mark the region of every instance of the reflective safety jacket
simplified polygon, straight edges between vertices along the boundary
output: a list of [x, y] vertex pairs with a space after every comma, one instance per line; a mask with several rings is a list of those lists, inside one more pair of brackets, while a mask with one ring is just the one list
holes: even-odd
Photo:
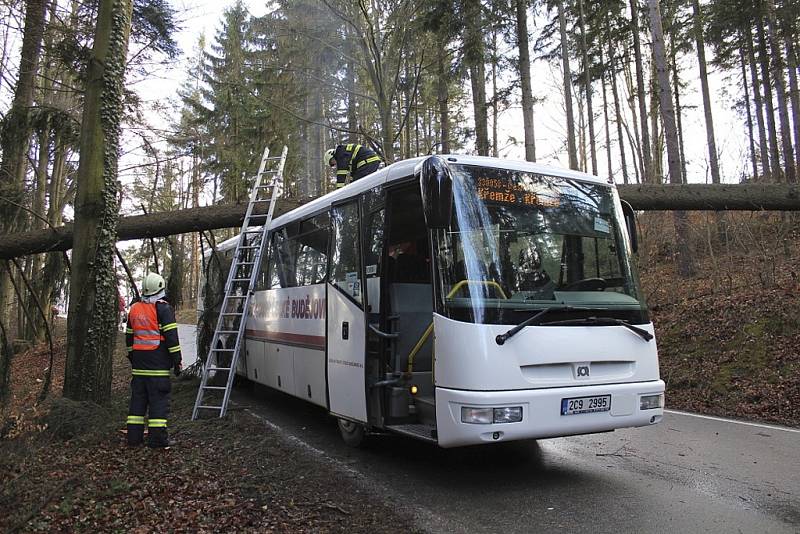
[[348, 144], [346, 145], [338, 145], [335, 150], [334, 157], [337, 167], [337, 186], [341, 186], [347, 183], [347, 176], [350, 175], [353, 181], [363, 177], [374, 172], [378, 169], [381, 159], [373, 150], [358, 144]]
[[131, 306], [127, 321], [126, 338], [126, 344], [134, 375], [147, 376], [169, 376], [169, 371], [176, 363], [180, 363], [182, 358], [174, 312], [169, 304], [162, 299], [154, 303], [136, 302]]

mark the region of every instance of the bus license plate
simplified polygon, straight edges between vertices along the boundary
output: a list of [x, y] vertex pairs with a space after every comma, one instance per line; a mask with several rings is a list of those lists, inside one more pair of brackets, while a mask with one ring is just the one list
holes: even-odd
[[574, 398], [566, 398], [561, 400], [561, 415], [571, 415], [598, 412], [609, 411], [611, 403], [611, 395], [600, 395], [598, 396], [593, 396]]

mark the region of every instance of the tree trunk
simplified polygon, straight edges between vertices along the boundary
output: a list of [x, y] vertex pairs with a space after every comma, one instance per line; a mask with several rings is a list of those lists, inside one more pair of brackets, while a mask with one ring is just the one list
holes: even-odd
[[776, 93], [780, 126], [780, 136], [784, 158], [783, 163], [785, 170], [785, 178], [788, 183], [795, 183], [797, 180], [791, 136], [791, 128], [789, 120], [788, 105], [786, 97], [786, 87], [783, 54], [780, 44], [780, 37], [778, 32], [774, 0], [766, 0], [765, 4], [767, 12], [767, 23], [773, 79]]
[[[32, 229], [44, 229], [47, 225], [47, 220], [45, 216], [45, 207], [47, 191], [47, 174], [49, 163], [50, 134], [49, 121], [45, 119], [38, 136], [38, 159], [36, 169], [36, 187], [32, 211], [39, 216], [33, 218]], [[47, 283], [41, 275], [47, 258], [43, 256], [34, 256], [32, 260], [31, 270], [34, 276], [29, 275], [37, 295], [27, 295], [28, 301], [24, 305], [29, 308], [33, 308], [33, 302], [41, 292], [41, 286]], [[39, 341], [44, 339], [45, 335], [47, 316], [43, 317], [39, 314], [33, 314], [33, 320], [25, 334], [25, 339]]]
[[[3, 197], [19, 204], [23, 203], [23, 189], [27, 166], [27, 158], [32, 128], [30, 113], [34, 97], [34, 80], [38, 67], [44, 30], [46, 1], [40, 0], [28, 0], [26, 4], [25, 25], [22, 42], [19, 72], [11, 107], [3, 119], [0, 146], [2, 150], [2, 159], [0, 163], [0, 191]], [[2, 229], [10, 232], [14, 226], [14, 221], [20, 208], [11, 204], [4, 204], [0, 209]]]
[[693, 210], [716, 211], [732, 210], [757, 211], [765, 210], [796, 211], [800, 210], [800, 186], [792, 184], [691, 184], [673, 185], [621, 185], [617, 186], [620, 197], [628, 202], [637, 210]]
[[[131, 216], [120, 219], [117, 230], [118, 241], [152, 238], [213, 229], [241, 227], [246, 209], [245, 203], [207, 206], [178, 211], [153, 213], [148, 215]], [[0, 235], [0, 260], [36, 253], [68, 250], [72, 248], [76, 230], [71, 223], [56, 228]], [[286, 200], [279, 200], [275, 209], [275, 217], [299, 206], [296, 201]], [[267, 206], [259, 206], [253, 210], [253, 214], [266, 214]]]
[[318, 196], [325, 172], [322, 167], [322, 155], [326, 149], [323, 143], [323, 128], [324, 114], [321, 91], [315, 91], [312, 100], [312, 110], [314, 124], [309, 125], [311, 141], [310, 146], [311, 157], [309, 159], [310, 171], [306, 179], [305, 190], [305, 197]]
[[73, 250], [68, 321], [67, 359], [65, 369], [64, 396], [75, 400], [106, 401], [111, 394], [111, 366], [115, 343], [118, 311], [116, 278], [114, 264], [118, 211], [117, 180], [117, 166], [127, 44], [130, 30], [132, 5], [130, 0], [101, 0], [98, 13], [92, 53], [87, 79], [81, 135], [81, 154], [77, 178], [77, 193], [75, 207], [75, 240], [81, 245]]
[[[355, 59], [348, 59], [346, 66], [345, 80], [347, 92], [347, 105], [348, 139], [350, 143], [357, 143], [357, 133], [358, 129], [357, 112], [357, 99], [355, 94], [357, 79]], [[353, 42], [353, 37], [350, 32], [347, 33], [348, 53], [350, 58], [354, 58], [357, 53], [356, 47]]]
[[647, 112], [645, 100], [644, 76], [642, 55], [638, 21], [638, 17], [639, 11], [638, 0], [630, 0], [631, 18], [631, 29], [633, 37], [634, 46], [637, 95], [641, 133], [641, 147], [643, 167], [643, 183], [653, 179], [652, 164], [652, 158], [650, 150], [650, 139], [647, 122]]
[[[703, 184], [663, 185], [638, 185], [618, 185], [621, 198], [630, 202], [636, 210], [759, 210], [800, 211], [800, 189], [797, 185], [775, 184], [734, 184], [708, 185]], [[243, 221], [247, 205], [217, 205], [170, 212], [163, 212], [120, 218], [118, 236], [119, 241], [157, 237], [224, 228], [239, 228]], [[24, 232], [0, 236], [0, 260], [45, 252], [70, 250], [73, 245], [74, 234], [72, 225], [68, 224], [57, 228]], [[300, 206], [296, 202], [281, 201], [276, 207], [275, 217]], [[254, 214], [267, 213], [265, 209], [254, 210]]]
[[489, 148], [484, 61], [485, 57], [482, 31], [482, 23], [481, 4], [480, 0], [465, 0], [465, 17], [466, 21], [465, 40], [465, 61], [468, 66], [471, 84], [474, 116], [476, 140], [476, 148], [479, 155], [489, 156]]
[[[29, 145], [32, 129], [30, 113], [34, 96], [34, 81], [38, 66], [44, 30], [46, 1], [42, 0], [27, 0], [25, 11], [25, 23], [20, 54], [19, 72], [11, 107], [3, 118], [0, 134], [0, 151], [2, 155], [0, 162], [0, 196], [10, 201], [0, 203], [0, 232], [11, 232], [19, 228], [16, 219], [20, 210], [19, 206], [24, 204], [24, 182], [26, 173]], [[8, 306], [12, 299], [12, 290], [7, 270], [0, 273], [0, 322], [7, 325], [9, 314]], [[0, 350], [0, 360], [4, 356]]]
[[437, 81], [437, 93], [441, 149], [441, 153], [446, 154], [450, 153], [449, 97], [449, 90], [448, 83], [450, 76], [450, 64], [446, 48], [447, 43], [440, 41], [436, 59]]
[[592, 99], [591, 66], [589, 62], [584, 15], [584, 4], [583, 0], [578, 0], [579, 12], [579, 23], [581, 34], [581, 44], [583, 60], [585, 93], [589, 140], [590, 156], [593, 175], [598, 175], [598, 171], [597, 156]]
[[515, 0], [516, 16], [516, 32], [519, 57], [518, 69], [520, 76], [524, 133], [525, 159], [532, 162], [536, 162], [536, 152], [533, 108], [534, 104], [531, 83], [529, 44], [527, 21], [528, 0]]
[[569, 61], [568, 41], [566, 27], [566, 19], [564, 9], [563, 1], [557, 2], [560, 32], [562, 64], [564, 85], [564, 94], [567, 125], [567, 144], [570, 169], [578, 170], [579, 168], [575, 135], [575, 128], [573, 112], [572, 93], [572, 79]]
[[[67, 156], [66, 144], [63, 140], [63, 133], [56, 129], [53, 140], [55, 149], [51, 177], [48, 189], [49, 206], [47, 215], [48, 227], [58, 227], [62, 225], [63, 207], [66, 201], [63, 194], [65, 178], [65, 164]], [[64, 255], [60, 252], [47, 254], [39, 291], [39, 299], [43, 306], [49, 310], [51, 306], [55, 304], [57, 289], [65, 278], [65, 268]]]
[[759, 80], [757, 73], [757, 65], [752, 36], [749, 28], [743, 32], [745, 36], [744, 40], [746, 47], [754, 98], [754, 102], [756, 107], [756, 117], [759, 135], [759, 142], [761, 161], [762, 177], [768, 177], [772, 174], [771, 170], [770, 155], [768, 147], [768, 139], [764, 116], [765, 112], [761, 92]]
[[699, 2], [699, 0], [693, 0], [694, 28], [695, 37], [700, 75], [702, 97], [705, 117], [707, 146], [709, 155], [709, 161], [712, 183], [719, 184], [721, 181], [717, 153], [708, 79], [707, 66], [705, 54], [705, 45], [703, 35], [703, 16]]
[[650, 102], [650, 130], [649, 130], [651, 142], [651, 171], [652, 175], [648, 178], [651, 183], [664, 183], [663, 157], [663, 136], [659, 127], [660, 107], [659, 98], [660, 98], [655, 61], [654, 53], [651, 53]]
[[743, 49], [740, 46], [739, 53], [740, 62], [742, 73], [742, 80], [747, 121], [750, 154], [752, 169], [752, 180], [755, 181], [758, 177], [758, 169], [754, 138], [753, 121], [753, 115], [751, 109], [749, 86], [747, 79], [747, 72]]
[[183, 266], [184, 252], [183, 247], [174, 237], [167, 240], [168, 245], [170, 252], [170, 258], [169, 277], [167, 281], [167, 297], [175, 309], [181, 309], [183, 302], [183, 282], [184, 270]]
[[586, 131], [586, 127], [584, 109], [584, 100], [578, 97], [576, 100], [578, 123], [577, 127], [578, 139], [579, 170], [588, 173], [587, 156]]
[[763, 20], [759, 17], [757, 23], [757, 30], [762, 86], [764, 92], [765, 110], [769, 137], [770, 159], [770, 175], [773, 182], [781, 182], [783, 174], [780, 165], [780, 160], [774, 111], [775, 107], [773, 102], [771, 77], [769, 73], [770, 69], [770, 62], [764, 33]]
[[800, 173], [800, 89], [798, 86], [798, 61], [795, 46], [788, 34], [785, 38], [789, 76], [790, 95], [792, 111], [792, 123], [794, 127], [794, 138], [795, 144], [794, 149], [796, 160], [796, 168]]
[[625, 122], [625, 127], [632, 150], [632, 156], [636, 183], [644, 183], [644, 159], [641, 147], [641, 139], [639, 131], [638, 106], [633, 83], [633, 76], [630, 69], [631, 63], [628, 50], [624, 50], [623, 72], [628, 96], [626, 100], [628, 107], [632, 116], [631, 124], [633, 131], [631, 135], [631, 128]]
[[677, 54], [675, 44], [674, 36], [671, 36], [670, 43], [670, 66], [672, 73], [674, 92], [675, 90], [674, 102], [674, 106], [678, 138], [681, 169], [681, 183], [686, 183], [687, 177], [687, 173], [685, 151], [682, 116], [682, 108], [680, 102], [680, 80], [677, 63]]
[[606, 143], [607, 173], [606, 177], [613, 180], [611, 145], [610, 128], [610, 122], [608, 110], [608, 97], [605, 77], [608, 69], [604, 62], [602, 46], [601, 45], [598, 49], [600, 65], [602, 94], [604, 121], [604, 127]]
[[498, 60], [497, 51], [497, 31], [493, 27], [492, 34], [491, 72], [493, 94], [492, 103], [492, 156], [496, 158], [499, 157], [498, 136], [498, 121], [499, 111], [498, 107], [499, 103], [497, 80], [497, 64]]
[[615, 115], [615, 119], [617, 130], [621, 164], [623, 176], [623, 181], [626, 185], [630, 182], [627, 167], [623, 133], [622, 128], [622, 117], [620, 107], [620, 103], [618, 91], [617, 80], [616, 63], [614, 51], [614, 45], [610, 37], [610, 29], [607, 23], [607, 30], [606, 34], [609, 50], [609, 62], [612, 92], [614, 101]]
[[[680, 184], [682, 180], [678, 139], [667, 67], [662, 24], [658, 0], [648, 0], [650, 18], [653, 43], [653, 54], [659, 89], [659, 100], [661, 115], [665, 133], [670, 184]], [[680, 209], [673, 213], [677, 243], [677, 263], [680, 276], [687, 277], [694, 275], [694, 267], [689, 247], [688, 220], [686, 213]]]

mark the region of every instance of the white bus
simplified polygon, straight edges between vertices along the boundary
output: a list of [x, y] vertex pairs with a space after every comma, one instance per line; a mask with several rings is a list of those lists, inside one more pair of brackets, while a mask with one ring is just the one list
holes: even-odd
[[[321, 406], [337, 418], [344, 441], [357, 446], [369, 432], [397, 432], [448, 447], [600, 432], [659, 423], [663, 415], [665, 383], [660, 379], [654, 332], [632, 260], [636, 245], [635, 213], [619, 199], [614, 184], [590, 175], [514, 160], [455, 155], [419, 158], [398, 162], [273, 220], [267, 250], [263, 250], [260, 280], [247, 315], [245, 353], [239, 358], [238, 373], [252, 380]], [[219, 247], [230, 255], [235, 240]]]

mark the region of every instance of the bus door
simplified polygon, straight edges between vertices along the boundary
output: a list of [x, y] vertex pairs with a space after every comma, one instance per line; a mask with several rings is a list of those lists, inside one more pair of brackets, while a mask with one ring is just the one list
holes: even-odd
[[364, 264], [367, 329], [365, 375], [367, 386], [367, 412], [370, 426], [384, 427], [383, 406], [383, 388], [374, 386], [389, 378], [386, 374], [386, 367], [390, 356], [389, 351], [393, 338], [393, 334], [387, 334], [387, 322], [381, 320], [381, 305], [382, 281], [385, 280], [383, 267], [385, 250], [384, 244], [385, 206], [382, 187], [377, 187], [362, 194], [362, 216], [363, 260]]
[[367, 423], [365, 367], [366, 326], [363, 269], [361, 258], [360, 211], [358, 199], [331, 207], [331, 249], [327, 290], [327, 379], [329, 395], [329, 410], [335, 415], [361, 422]]
[[[409, 185], [403, 185], [388, 192], [386, 214], [386, 264], [384, 269], [385, 289], [381, 303], [386, 325], [386, 331], [392, 333], [391, 354], [388, 364], [389, 370], [396, 376], [405, 376], [404, 381], [391, 388], [387, 393], [386, 423], [391, 426], [421, 424], [433, 427], [435, 423], [433, 369], [433, 338], [432, 331], [433, 309], [429, 233], [424, 219], [418, 182], [414, 181]], [[412, 398], [409, 391], [413, 385], [416, 395]]]

